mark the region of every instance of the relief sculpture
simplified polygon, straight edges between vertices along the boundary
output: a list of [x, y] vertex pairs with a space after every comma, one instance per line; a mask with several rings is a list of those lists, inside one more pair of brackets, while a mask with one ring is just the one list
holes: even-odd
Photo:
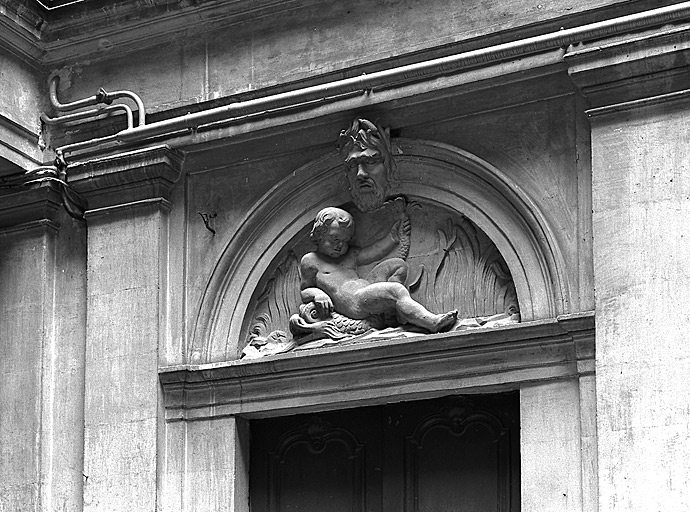
[[364, 119], [356, 119], [348, 130], [341, 131], [338, 146], [353, 203], [324, 208], [317, 214], [310, 231], [297, 241], [274, 271], [256, 300], [243, 357], [255, 358], [287, 351], [363, 339], [409, 336], [518, 322], [519, 312], [516, 293], [508, 268], [490, 239], [459, 213], [392, 193], [398, 183], [394, 150], [387, 130]]

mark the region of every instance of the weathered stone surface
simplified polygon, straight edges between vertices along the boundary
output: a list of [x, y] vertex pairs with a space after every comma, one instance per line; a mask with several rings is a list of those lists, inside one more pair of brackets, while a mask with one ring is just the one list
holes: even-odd
[[248, 458], [249, 436], [248, 421], [238, 417], [223, 417], [190, 423], [178, 422], [169, 422], [165, 424], [167, 455], [163, 462], [161, 483], [162, 487], [160, 506], [163, 512], [191, 511], [198, 512], [243, 511], [247, 509], [249, 501], [248, 476]]
[[[486, 388], [512, 382], [517, 384], [590, 375], [592, 370], [581, 371], [578, 363], [579, 345], [589, 347], [589, 356], [581, 355], [580, 361], [593, 359], [593, 318], [590, 313], [552, 320], [528, 323], [502, 328], [441, 334], [431, 339], [416, 338], [378, 342], [362, 342], [335, 348], [275, 355], [255, 361], [231, 361], [223, 364], [187, 365], [165, 368], [160, 375], [165, 391], [166, 413], [169, 420], [214, 417], [218, 415], [246, 414], [255, 416], [272, 415], [277, 411], [298, 413], [335, 408], [360, 401], [368, 403], [384, 403], [388, 400], [412, 399], [417, 393], [426, 396], [482, 387]], [[415, 379], [409, 379], [410, 374], [416, 375]]]
[[87, 477], [84, 493], [84, 510], [103, 511], [129, 510], [134, 502], [143, 510], [154, 510], [156, 501], [158, 450], [158, 388], [156, 375], [159, 343], [165, 319], [159, 306], [166, 291], [162, 255], [166, 250], [167, 214], [157, 202], [143, 201], [138, 203], [98, 211], [86, 216], [89, 228], [88, 263], [88, 303], [85, 406], [85, 439], [84, 472]]
[[536, 510], [583, 511], [582, 480], [582, 472], [580, 464], [581, 451], [580, 410], [579, 405], [580, 399], [577, 379], [522, 387], [520, 392], [522, 509], [527, 511]]
[[[68, 217], [66, 213], [52, 207], [46, 209], [42, 201], [34, 202], [36, 194], [21, 194], [11, 205], [24, 213], [28, 222], [0, 229], [0, 408], [3, 412], [0, 416], [0, 510], [81, 510], [82, 496], [83, 430], [83, 403], [80, 398], [84, 385], [85, 309], [85, 232], [81, 224]], [[2, 218], [21, 220], [10, 212]]]
[[690, 421], [687, 408], [690, 392], [687, 374], [690, 364], [686, 343], [690, 319], [687, 312], [690, 284], [687, 268], [690, 240], [686, 233], [690, 210], [689, 152], [685, 143], [664, 144], [671, 138], [680, 142], [686, 139], [688, 128], [686, 100], [659, 105], [653, 104], [593, 119], [593, 215], [595, 276], [597, 307], [597, 389], [600, 504], [613, 510], [681, 510], [690, 507], [690, 470], [686, 462], [690, 456]]

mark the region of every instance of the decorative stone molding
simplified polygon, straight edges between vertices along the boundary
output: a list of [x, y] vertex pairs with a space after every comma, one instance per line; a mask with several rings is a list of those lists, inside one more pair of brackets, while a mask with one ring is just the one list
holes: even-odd
[[[433, 142], [398, 139], [395, 143], [401, 152], [396, 158], [401, 186], [392, 192], [439, 205], [464, 215], [489, 237], [507, 264], [515, 285], [523, 321], [553, 317], [569, 311], [573, 286], [567, 279], [562, 252], [544, 216], [517, 183], [488, 163], [455, 147]], [[306, 165], [272, 188], [246, 215], [237, 231], [231, 234], [209, 280], [193, 325], [188, 360], [192, 363], [213, 362], [236, 359], [245, 342], [240, 338], [244, 319], [256, 289], [277, 255], [308, 226], [322, 207], [348, 203], [349, 197], [339, 156], [334, 152]]]
[[622, 104], [631, 104], [638, 106], [647, 101], [653, 101], [657, 97], [679, 92], [687, 88], [687, 63], [690, 56], [689, 23], [685, 22], [650, 31], [625, 34], [607, 39], [584, 43], [570, 47], [564, 56], [571, 78], [589, 101], [589, 115], [598, 115], [612, 109], [619, 110]]
[[29, 189], [21, 190], [1, 196], [0, 201], [0, 229], [20, 225], [29, 225], [41, 221], [47, 221], [55, 225], [62, 206], [62, 197], [59, 184], [46, 182]]
[[345, 407], [350, 404], [371, 405], [416, 398], [439, 396], [475, 389], [514, 389], [521, 384], [591, 375], [594, 370], [594, 315], [590, 312], [487, 330], [479, 330], [440, 334], [434, 336], [355, 344], [311, 351], [287, 353], [252, 361], [243, 360], [203, 365], [185, 365], [161, 368], [158, 375], [163, 388], [167, 421], [188, 420], [234, 415], [257, 417], [309, 412]]
[[73, 188], [87, 199], [89, 210], [92, 210], [157, 198], [168, 199], [172, 188], [180, 176], [183, 158], [181, 153], [164, 145], [126, 152], [71, 165], [67, 170], [68, 181]]

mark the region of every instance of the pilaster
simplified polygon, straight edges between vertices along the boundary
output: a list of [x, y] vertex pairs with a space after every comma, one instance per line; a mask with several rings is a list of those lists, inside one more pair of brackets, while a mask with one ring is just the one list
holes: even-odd
[[0, 411], [0, 510], [81, 511], [82, 507], [84, 353], [85, 349], [86, 233], [84, 224], [71, 218], [62, 207], [61, 189], [53, 182], [6, 193], [0, 198]]
[[690, 456], [690, 383], [687, 378], [690, 362], [686, 342], [690, 321], [686, 306], [690, 298], [690, 275], [687, 271], [690, 237], [686, 236], [690, 213], [690, 150], [688, 145], [690, 90], [686, 89], [690, 51], [689, 24], [677, 24], [642, 33], [627, 35], [570, 48], [566, 56], [570, 74], [588, 100], [592, 138], [592, 184], [594, 276], [596, 312], [596, 386], [591, 388], [597, 398], [597, 430], [599, 461], [599, 508], [614, 511], [651, 510], [684, 510], [690, 508], [690, 469], [686, 462]]
[[179, 154], [164, 146], [129, 152], [76, 165], [69, 169], [71, 185], [88, 200], [89, 208], [85, 214], [88, 229], [87, 270], [88, 274], [87, 303], [88, 308], [86, 361], [84, 485], [84, 509], [90, 511], [156, 510], [159, 460], [165, 453], [158, 436], [164, 436], [159, 409], [158, 363], [159, 343], [165, 336], [167, 317], [168, 231], [169, 194], [180, 173], [182, 160]]

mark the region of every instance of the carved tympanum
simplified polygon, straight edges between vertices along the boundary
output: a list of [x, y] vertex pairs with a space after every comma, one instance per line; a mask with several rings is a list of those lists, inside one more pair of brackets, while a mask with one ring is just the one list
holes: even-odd
[[506, 264], [491, 240], [463, 215], [440, 206], [401, 196], [388, 196], [397, 181], [394, 152], [388, 132], [368, 121], [357, 118], [348, 130], [341, 132], [339, 147], [354, 204], [325, 208], [316, 217], [311, 233], [302, 235], [290, 246], [257, 296], [248, 327], [247, 345], [242, 356], [253, 358], [287, 351], [297, 347], [307, 348], [364, 337], [396, 336], [500, 325], [519, 321], [519, 310], [515, 288]]
[[[403, 237], [404, 242], [391, 243], [390, 255], [373, 264], [356, 265], [355, 271], [367, 284], [392, 277], [408, 289], [413, 300], [433, 312], [458, 310], [458, 320], [447, 328], [454, 330], [502, 325], [519, 321], [519, 310], [515, 287], [505, 262], [491, 240], [468, 219], [431, 204], [419, 203], [415, 209], [406, 209], [410, 234]], [[247, 331], [248, 345], [244, 352], [246, 358], [364, 338], [418, 335], [431, 329], [402, 325], [396, 314], [372, 314], [360, 319], [343, 313], [336, 308], [320, 309], [313, 300], [316, 296], [313, 290], [304, 303], [300, 297], [299, 263], [296, 253], [307, 252], [307, 236], [295, 242], [296, 249], [286, 253], [269, 278], [258, 296]], [[367, 228], [367, 232], [356, 234], [355, 238], [366, 243], [380, 236], [380, 230]], [[401, 262], [405, 264], [405, 279], [394, 275], [403, 268]], [[351, 209], [355, 218], [364, 214]], [[373, 228], [380, 228], [380, 223], [374, 223]], [[408, 252], [404, 262], [400, 256]]]

